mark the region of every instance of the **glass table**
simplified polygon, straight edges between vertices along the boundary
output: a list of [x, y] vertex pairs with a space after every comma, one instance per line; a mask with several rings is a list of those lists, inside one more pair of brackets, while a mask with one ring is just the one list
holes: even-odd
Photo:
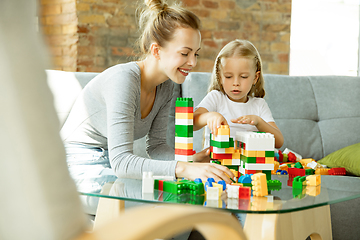
[[[207, 200], [205, 196], [194, 196], [190, 194], [184, 194], [178, 195], [156, 190], [152, 193], [142, 193], [142, 181], [134, 179], [117, 179], [113, 176], [104, 176], [97, 178], [85, 178], [76, 180], [80, 194], [89, 196], [100, 197], [98, 209], [98, 213], [104, 209], [109, 213], [113, 215], [122, 211], [124, 207], [124, 201], [147, 203], [166, 204], [185, 204], [198, 205], [206, 207], [217, 208], [234, 213], [247, 213], [244, 230], [249, 239], [305, 239], [308, 235], [315, 239], [332, 239], [330, 212], [330, 204], [346, 201], [360, 197], [360, 178], [343, 176], [329, 176], [323, 175], [321, 178], [321, 185], [314, 187], [307, 186], [300, 189], [292, 188], [288, 175], [272, 175], [272, 180], [279, 180], [282, 184], [281, 189], [273, 189], [269, 190], [269, 195], [265, 197], [252, 197], [249, 199], [234, 199], [228, 198], [225, 191], [218, 200]], [[102, 214], [105, 216], [109, 214]]]

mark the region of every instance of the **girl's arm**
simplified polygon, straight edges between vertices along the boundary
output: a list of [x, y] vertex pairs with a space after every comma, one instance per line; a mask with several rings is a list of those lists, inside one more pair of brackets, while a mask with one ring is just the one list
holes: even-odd
[[243, 124], [250, 124], [256, 126], [259, 131], [264, 132], [271, 133], [274, 135], [275, 139], [275, 148], [279, 148], [283, 145], [284, 141], [283, 135], [282, 134], [280, 130], [275, 123], [276, 122], [266, 122], [260, 117], [256, 115], [245, 115], [247, 116], [242, 116], [236, 119], [234, 119], [230, 120], [234, 123]]
[[193, 119], [193, 130], [196, 131], [202, 128], [207, 125], [212, 133], [215, 135], [217, 134], [217, 128], [221, 125], [227, 125], [227, 121], [226, 120], [220, 113], [216, 112], [210, 112], [206, 109], [201, 107], [194, 112]]

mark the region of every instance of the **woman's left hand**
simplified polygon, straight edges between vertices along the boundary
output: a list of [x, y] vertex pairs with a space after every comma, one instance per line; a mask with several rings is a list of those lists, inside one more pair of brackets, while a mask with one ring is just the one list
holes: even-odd
[[210, 148], [207, 148], [193, 155], [193, 162], [196, 162], [209, 163], [211, 159], [210, 158]]

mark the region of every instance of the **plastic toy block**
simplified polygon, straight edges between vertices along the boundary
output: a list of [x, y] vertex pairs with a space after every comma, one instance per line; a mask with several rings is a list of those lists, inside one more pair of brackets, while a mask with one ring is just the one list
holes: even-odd
[[230, 154], [235, 153], [235, 149], [230, 147], [228, 148], [224, 148], [210, 147], [210, 151], [218, 154], [230, 153], [232, 153]]
[[277, 154], [279, 155], [278, 160], [279, 162], [283, 162], [283, 154], [281, 150], [280, 151], [279, 149]]
[[241, 155], [240, 160], [247, 163], [256, 163], [256, 157], [247, 157], [243, 155]]
[[178, 137], [193, 137], [193, 126], [189, 125], [175, 125], [175, 136]]
[[279, 170], [279, 164], [280, 166], [279, 162], [275, 161], [273, 162], [274, 166], [274, 170], [270, 173], [272, 174], [276, 174], [276, 171]]
[[277, 175], [288, 175], [288, 172], [285, 170], [281, 170], [279, 168], [276, 172]]
[[227, 154], [222, 154], [212, 153], [212, 158], [215, 159], [232, 159], [232, 155], [231, 153]]
[[267, 182], [268, 190], [280, 190], [282, 187], [282, 183], [278, 180], [268, 180]]
[[233, 169], [229, 169], [234, 175], [237, 179], [239, 176], [239, 172], [238, 171]]
[[283, 154], [287, 154], [289, 157], [289, 154], [290, 152], [295, 155], [296, 159], [295, 161], [299, 161], [302, 160], [302, 156], [299, 154], [287, 148], [283, 151]]
[[222, 186], [222, 191], [225, 191], [226, 187], [226, 182], [223, 180], [221, 180], [216, 183]]
[[232, 159], [221, 159], [219, 160], [221, 163], [221, 165], [232, 165]]
[[270, 157], [274, 158], [275, 156], [275, 155], [274, 151], [265, 151], [265, 157]]
[[240, 176], [239, 181], [239, 183], [244, 183], [242, 184], [247, 183], [251, 183], [252, 179], [251, 180], [251, 175], [247, 174]]
[[182, 180], [178, 182], [184, 183], [184, 186], [187, 190], [187, 192], [193, 195], [200, 195], [204, 194], [204, 184], [202, 182], [198, 182], [187, 180]]
[[193, 149], [193, 143], [179, 143], [175, 142], [175, 149]]
[[213, 141], [222, 142], [229, 142], [230, 138], [229, 135], [216, 135], [218, 136], [212, 135], [212, 139]]
[[176, 118], [175, 121], [175, 125], [193, 125], [193, 119], [180, 119]]
[[310, 168], [311, 169], [305, 169], [305, 174], [308, 175], [313, 175], [315, 172], [315, 170]]
[[232, 152], [233, 159], [240, 159], [241, 156], [239, 148], [238, 150], [237, 148], [233, 154]]
[[180, 143], [193, 143], [193, 137], [175, 137], [175, 142]]
[[175, 113], [175, 119], [193, 119], [193, 113]]
[[175, 154], [180, 155], [186, 155], [188, 156], [193, 155], [197, 152], [192, 149], [177, 149], [176, 147], [175, 152]]
[[177, 107], [193, 107], [194, 105], [192, 98], [177, 98], [175, 105]]
[[175, 107], [175, 113], [193, 113], [193, 107]]
[[221, 165], [221, 162], [218, 160], [213, 159], [212, 158], [211, 163], [213, 163]]
[[283, 153], [283, 162], [288, 162], [288, 155]]
[[151, 172], [143, 172], [142, 181], [142, 192], [145, 193], [153, 193], [154, 191], [154, 182], [153, 173]]
[[238, 185], [229, 185], [227, 188], [227, 197], [230, 198], [239, 198], [239, 190], [240, 186]]
[[210, 146], [216, 147], [219, 148], [228, 148], [230, 147], [230, 143], [228, 142], [219, 142], [211, 139], [210, 142]]
[[257, 151], [252, 151], [244, 150], [243, 153], [244, 156], [249, 157], [257, 157]]
[[270, 133], [247, 132], [246, 132], [237, 132], [236, 135], [236, 140], [241, 142], [244, 143], [244, 148], [245, 150], [254, 151], [274, 151], [275, 141], [274, 135]]
[[269, 163], [274, 164], [275, 162], [275, 158], [273, 157], [265, 157], [265, 163], [268, 163], [271, 164]]
[[315, 170], [315, 174], [324, 175], [329, 175], [328, 171], [330, 170], [326, 168], [319, 168]]
[[317, 185], [319, 186], [307, 186], [306, 189], [306, 194], [310, 196], [316, 196], [320, 194], [321, 192], [321, 185]]
[[288, 155], [288, 161], [291, 162], [296, 162], [296, 157], [294, 153], [290, 152], [286, 155]]
[[258, 172], [255, 170], [249, 170], [245, 169], [245, 174], [254, 174]]
[[253, 196], [264, 196], [268, 195], [267, 183], [266, 176], [264, 173], [257, 173], [253, 175], [252, 174], [251, 180], [252, 178], [252, 182]]
[[221, 125], [217, 130], [217, 134], [220, 135], [224, 135], [229, 136], [230, 134], [230, 129], [228, 125]]
[[[303, 169], [303, 167], [301, 163], [300, 162], [296, 162], [294, 166], [294, 167], [299, 169]], [[295, 156], [295, 155], [294, 154], [294, 156]]]
[[221, 195], [220, 190], [220, 188], [216, 187], [207, 187], [206, 198], [208, 200], [215, 200], [219, 199]]
[[193, 155], [183, 155], [175, 154], [175, 160], [185, 162], [192, 162], [193, 160]]
[[298, 188], [294, 188], [293, 186], [292, 191], [294, 199], [295, 198], [301, 199], [305, 197], [306, 195], [306, 187]]
[[311, 186], [316, 186], [321, 184], [321, 175], [309, 175], [311, 176], [307, 176], [306, 179], [306, 185]]
[[253, 164], [245, 163], [245, 169], [248, 170], [274, 170], [274, 164], [258, 164], [260, 163]]
[[306, 184], [306, 178], [305, 176], [301, 177], [299, 176], [297, 176], [293, 178], [293, 182], [292, 187], [295, 188], [302, 188], [304, 184], [305, 186]]
[[346, 175], [346, 169], [344, 168], [332, 168], [328, 171], [329, 175]]
[[305, 176], [305, 169], [292, 168], [288, 168], [288, 174], [291, 176]]
[[306, 166], [311, 168], [315, 170], [320, 167], [320, 164], [316, 163], [318, 162], [313, 161], [308, 163], [307, 162]]
[[301, 159], [299, 162], [304, 166], [308, 166], [306, 165], [313, 162], [316, 163], [314, 159], [310, 158], [305, 158], [307, 159]]
[[239, 190], [239, 199], [250, 199], [251, 195], [251, 187], [250, 187], [242, 186], [244, 187], [240, 187]]
[[261, 164], [265, 163], [265, 157], [256, 157], [256, 163], [261, 163]]
[[232, 162], [231, 166], [232, 165], [240, 165], [240, 159], [234, 159], [233, 157]]
[[255, 151], [256, 153], [256, 157], [261, 157], [265, 158], [265, 151]]
[[164, 181], [163, 184], [163, 191], [175, 194], [183, 194], [187, 192], [185, 187], [184, 183], [172, 181]]

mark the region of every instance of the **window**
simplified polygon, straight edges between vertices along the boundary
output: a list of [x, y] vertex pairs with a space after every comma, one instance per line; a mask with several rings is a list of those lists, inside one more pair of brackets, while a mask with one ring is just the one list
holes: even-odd
[[359, 12], [360, 0], [292, 0], [291, 36], [290, 41], [290, 75], [341, 75], [354, 76], [359, 75]]

